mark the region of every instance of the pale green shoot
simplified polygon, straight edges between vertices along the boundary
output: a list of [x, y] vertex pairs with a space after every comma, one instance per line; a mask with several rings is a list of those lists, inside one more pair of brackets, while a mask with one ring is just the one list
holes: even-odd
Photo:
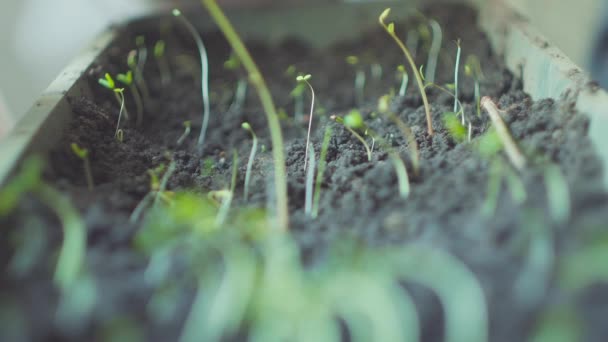
[[178, 146], [182, 145], [185, 140], [189, 135], [191, 131], [191, 121], [188, 120], [183, 122], [184, 131], [180, 137], [178, 138], [177, 143]]
[[73, 152], [79, 159], [83, 160], [85, 176], [87, 184], [89, 190], [92, 191], [94, 187], [93, 177], [92, 176], [92, 172], [89, 159], [88, 157], [89, 153], [88, 149], [80, 147], [77, 143], [72, 143], [71, 148]]
[[323, 177], [325, 170], [327, 153], [329, 146], [332, 131], [331, 126], [327, 126], [325, 132], [320, 154], [319, 160], [319, 164], [317, 170], [317, 174], [316, 178], [314, 195], [311, 216], [315, 219], [318, 215], [321, 186], [323, 181]]
[[168, 61], [165, 54], [166, 48], [166, 44], [164, 40], [158, 40], [154, 46], [154, 56], [157, 62], [161, 78], [161, 85], [167, 85], [171, 80], [171, 72]]
[[143, 119], [143, 101], [139, 92], [136, 86], [133, 81], [133, 74], [130, 69], [127, 73], [123, 74], [117, 74], [116, 77], [117, 80], [127, 86], [128, 86], [133, 96], [137, 109], [137, 113], [136, 124], [138, 127], [141, 126]]
[[248, 131], [252, 135], [253, 142], [248, 162], [247, 166], [246, 171], [244, 186], [244, 198], [245, 202], [248, 198], [249, 188], [253, 164], [257, 150], [258, 140], [257, 136], [253, 130], [249, 123], [245, 122], [242, 124], [242, 128]]
[[125, 119], [128, 120], [130, 116], [126, 108], [124, 108], [124, 99], [119, 95], [119, 91], [117, 91], [116, 85], [114, 80], [109, 73], [105, 73], [104, 78], [102, 78], [98, 79], [98, 83], [102, 86], [112, 91], [113, 91], [115, 98], [117, 102], [121, 108], [121, 114], [124, 110]]
[[310, 141], [310, 137], [312, 122], [314, 110], [315, 95], [314, 90], [312, 86], [309, 82], [310, 78], [311, 80], [311, 76], [312, 75], [308, 74], [304, 76], [298, 76], [296, 79], [297, 82], [301, 82], [306, 83], [311, 91], [312, 96], [311, 105], [309, 116], [309, 121], [307, 134], [306, 147], [305, 157], [304, 170], [306, 170], [309, 148]]

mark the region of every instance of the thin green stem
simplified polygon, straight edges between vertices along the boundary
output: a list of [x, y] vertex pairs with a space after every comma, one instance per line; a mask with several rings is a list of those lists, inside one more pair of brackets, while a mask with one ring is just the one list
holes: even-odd
[[249, 124], [245, 122], [241, 125], [245, 130], [249, 131], [252, 137], [253, 142], [248, 162], [246, 170], [245, 180], [244, 187], [244, 198], [245, 202], [248, 199], [249, 187], [251, 175], [253, 164], [257, 150], [258, 140], [257, 136]]
[[317, 174], [316, 178], [314, 195], [312, 209], [312, 217], [316, 218], [318, 215], [320, 196], [321, 187], [325, 170], [327, 153], [331, 136], [332, 131], [331, 126], [327, 126], [325, 132], [324, 138], [322, 144], [319, 160], [319, 164], [317, 170]]
[[238, 35], [232, 25], [216, 2], [215, 0], [201, 0], [223, 33], [248, 72], [250, 80], [256, 89], [264, 110], [267, 117], [273, 148], [275, 187], [275, 193], [277, 204], [277, 213], [276, 224], [279, 230], [286, 231], [289, 225], [288, 206], [286, 171], [282, 133], [276, 109], [272, 97], [258, 68]]

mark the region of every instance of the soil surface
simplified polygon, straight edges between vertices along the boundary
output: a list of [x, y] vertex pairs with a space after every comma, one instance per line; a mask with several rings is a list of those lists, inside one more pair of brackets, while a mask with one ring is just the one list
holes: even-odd
[[[423, 12], [440, 23], [444, 37], [437, 70], [436, 84], [452, 83], [457, 39], [461, 39], [462, 57], [459, 92], [472, 128], [472, 141], [459, 142], [444, 128], [443, 114], [452, 111], [453, 97], [429, 87], [435, 135], [428, 136], [421, 98], [412, 77], [406, 96], [393, 96], [390, 108], [411, 127], [420, 150], [420, 171], [414, 175], [407, 141], [396, 126], [376, 111], [378, 97], [399, 88], [396, 66], [404, 63], [403, 55], [380, 27], [353, 41], [343, 42], [318, 51], [297, 40], [286, 40], [274, 46], [252, 41], [246, 43], [271, 89], [276, 105], [287, 113], [281, 120], [285, 142], [291, 231], [302, 252], [303, 264], [310, 265], [323, 259], [334, 243], [352, 237], [365, 246], [398, 246], [418, 242], [453, 254], [470, 268], [482, 286], [488, 304], [491, 341], [519, 341], [528, 338], [543, 316], [557, 303], [571, 300], [585, 320], [585, 337], [591, 341], [608, 332], [602, 322], [603, 312], [592, 298], [607, 304], [607, 288], [597, 287], [567, 300], [555, 277], [558, 260], [530, 273], [532, 248], [527, 241], [534, 226], [554, 231], [552, 246], [555, 261], [581, 248], [587, 233], [606, 223], [608, 196], [601, 191], [602, 171], [587, 134], [588, 120], [564, 101], [545, 100], [534, 102], [523, 91], [520, 83], [493, 53], [484, 34], [475, 26], [476, 14], [469, 8], [445, 6], [428, 8]], [[114, 139], [118, 108], [112, 93], [96, 85], [106, 71], [113, 75], [126, 70], [126, 57], [136, 34], [145, 34], [150, 53], [158, 32], [125, 32], [125, 40], [112, 46], [89, 71], [87, 76], [96, 95], [92, 98], [71, 98], [75, 117], [51, 155], [44, 179], [68, 195], [86, 222], [88, 237], [86, 264], [103, 299], [96, 304], [91, 321], [69, 334], [52, 320], [59, 296], [52, 283], [53, 259], [61, 240], [61, 226], [51, 213], [35, 200], [24, 200], [15, 214], [1, 222], [3, 227], [20, 227], [33, 220], [46, 226], [32, 267], [22, 275], [9, 272], [16, 246], [13, 238], [3, 242], [2, 303], [22, 316], [20, 323], [34, 340], [94, 338], [118, 316], [129, 317], [143, 327], [148, 340], [176, 340], [196, 290], [194, 284], [184, 285], [175, 315], [162, 325], [146, 315], [146, 305], [154, 289], [143, 281], [148, 258], [131, 246], [141, 223], [130, 223], [129, 216], [150, 189], [148, 170], [167, 163], [167, 151], [177, 166], [166, 187], [174, 191], [193, 189], [202, 193], [229, 188], [232, 166], [232, 149], [238, 151], [239, 161], [234, 207], [265, 207], [272, 202], [272, 162], [270, 136], [264, 114], [255, 93], [249, 88], [242, 110], [229, 110], [237, 82], [244, 73], [223, 69], [231, 51], [220, 33], [203, 35], [210, 61], [211, 117], [202, 152], [196, 146], [201, 124], [200, 68], [193, 40], [178, 25], [165, 32], [172, 79], [163, 86], [155, 59], [148, 59], [144, 76], [150, 89], [142, 127], [136, 127], [133, 120], [125, 121], [123, 143]], [[311, 138], [318, 157], [326, 125], [333, 127], [320, 201], [320, 214], [315, 220], [304, 213], [305, 181], [304, 162], [310, 93], [304, 94], [304, 115], [296, 117], [291, 92], [297, 82], [285, 72], [293, 64], [298, 72], [309, 73], [317, 96]], [[516, 141], [530, 161], [522, 172], [516, 172], [503, 155], [483, 157], [478, 148], [491, 123], [487, 115], [476, 116], [472, 78], [465, 75], [463, 64], [468, 54], [479, 57], [484, 76], [480, 83], [481, 95], [495, 99]], [[410, 173], [411, 193], [406, 200], [399, 197], [396, 174], [386, 152], [376, 147], [369, 162], [364, 147], [350, 132], [329, 119], [330, 114], [346, 115], [353, 108], [359, 108], [367, 125], [398, 150]], [[422, 287], [407, 284], [419, 311], [424, 341], [442, 341], [444, 317], [436, 296]], [[563, 223], [553, 220], [543, 173], [549, 162], [558, 166], [569, 186], [572, 215]], [[484, 215], [490, 169], [496, 159], [523, 182], [527, 197], [521, 202], [512, 196], [508, 182], [502, 182], [494, 214]], [[253, 165], [249, 200], [243, 201], [242, 191], [252, 138], [240, 125], [247, 120], [260, 138], [260, 148]], [[72, 142], [89, 149], [95, 189], [88, 192], [81, 162], [69, 149]], [[363, 103], [357, 104], [354, 88], [355, 67], [367, 71]], [[541, 292], [529, 299], [519, 285], [526, 280], [541, 285]], [[421, 41], [416, 59], [420, 65], [427, 61], [428, 42]], [[183, 133], [185, 120], [192, 121], [192, 131], [179, 147], [177, 141]], [[414, 21], [396, 24], [403, 37], [418, 24]], [[369, 70], [374, 62], [382, 66], [382, 75], [375, 79]], [[354, 67], [344, 61], [346, 56], [359, 55], [360, 66]], [[127, 107], [132, 117], [136, 113], [131, 96], [125, 90]]]

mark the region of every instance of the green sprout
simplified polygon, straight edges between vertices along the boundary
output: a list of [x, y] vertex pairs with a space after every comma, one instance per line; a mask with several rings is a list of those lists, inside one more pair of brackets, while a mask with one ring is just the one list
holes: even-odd
[[249, 74], [249, 78], [252, 83], [258, 92], [259, 97], [267, 117], [273, 147], [272, 149], [274, 161], [275, 198], [277, 202], [277, 217], [276, 224], [278, 229], [282, 231], [287, 231], [289, 222], [287, 188], [286, 169], [283, 146], [283, 140], [280, 125], [275, 106], [270, 93], [261, 74], [246, 48], [230, 22], [226, 17], [221, 9], [214, 0], [202, 0], [202, 2], [226, 37], [236, 54]]
[[372, 76], [372, 80], [376, 82], [377, 82], [381, 81], [383, 73], [383, 71], [382, 67], [379, 63], [375, 62], [370, 65], [370, 73]]
[[356, 71], [354, 83], [355, 92], [356, 96], [355, 95], [357, 105], [361, 106], [364, 100], [364, 91], [366, 80], [366, 75], [364, 71], [360, 65], [360, 61], [358, 57], [353, 55], [350, 55], [345, 58], [346, 63], [354, 67]]
[[426, 116], [427, 122], [427, 126], [428, 134], [432, 136], [434, 133], [432, 123], [432, 119], [429, 105], [421, 75], [418, 70], [412, 56], [407, 48], [404, 44], [395, 33], [394, 23], [385, 24], [385, 20], [388, 16], [390, 12], [390, 8], [386, 8], [379, 17], [379, 23], [383, 26], [386, 31], [394, 40], [404, 54], [415, 76], [419, 90], [421, 94], [425, 109]]
[[345, 118], [335, 115], [330, 116], [330, 119], [340, 124], [345, 128], [362, 143], [367, 153], [368, 161], [371, 161], [372, 157], [372, 151], [369, 146], [365, 140], [360, 134], [356, 132], [356, 129], [359, 129], [363, 127], [363, 120], [360, 113], [356, 110], [352, 110]]
[[136, 124], [138, 127], [141, 126], [143, 119], [143, 101], [139, 92], [136, 86], [133, 81], [133, 74], [131, 70], [130, 70], [124, 74], [117, 74], [116, 77], [117, 80], [127, 86], [128, 86], [133, 96], [137, 109], [137, 113]]
[[403, 65], [399, 65], [397, 68], [398, 73], [400, 77], [401, 81], [399, 92], [398, 94], [402, 97], [405, 96], [407, 88], [409, 81], [409, 76]]
[[453, 112], [445, 112], [442, 117], [444, 125], [450, 134], [457, 142], [461, 142], [467, 140], [467, 130], [465, 126], [463, 126], [458, 118], [458, 114]]
[[[458, 98], [458, 80], [460, 63], [461, 47], [460, 43], [460, 39], [458, 39], [456, 43], [457, 45], [457, 51], [455, 64], [454, 77], [454, 99], [453, 112], [456, 113], [458, 112], [458, 103], [459, 105]], [[464, 114], [463, 117], [464, 119]]]
[[142, 91], [144, 98], [144, 102], [148, 104], [150, 97], [150, 92], [144, 77], [144, 71], [145, 65], [147, 61], [148, 55], [148, 50], [145, 44], [145, 37], [142, 35], [138, 35], [135, 40], [137, 49], [137, 60], [135, 64], [135, 68], [134, 73], [135, 77], [135, 81]]
[[465, 63], [464, 70], [466, 76], [473, 78], [474, 82], [474, 95], [476, 104], [477, 112], [477, 116], [480, 117], [481, 115], [481, 108], [480, 103], [481, 99], [480, 94], [480, 82], [484, 77], [479, 60], [475, 55], [469, 55]]
[[244, 198], [245, 202], [248, 198], [249, 188], [253, 164], [257, 150], [258, 141], [257, 136], [248, 122], [242, 123], [242, 128], [248, 131], [252, 135], [253, 142], [247, 166], [246, 171], [244, 186]]
[[132, 224], [138, 222], [145, 209], [152, 204], [155, 208], [161, 200], [167, 203], [171, 201], [171, 193], [166, 190], [167, 184], [169, 179], [175, 171], [176, 167], [175, 163], [172, 159], [165, 171], [165, 165], [162, 164], [153, 169], [149, 169], [147, 172], [150, 178], [150, 190], [138, 204], [131, 214], [129, 220]]
[[166, 44], [164, 40], [159, 40], [155, 43], [153, 52], [158, 66], [161, 78], [161, 85], [167, 85], [171, 80], [171, 72], [168, 61], [165, 54], [166, 48]]
[[378, 111], [383, 114], [388, 116], [388, 117], [400, 130], [408, 142], [408, 146], [410, 150], [410, 154], [415, 175], [419, 175], [420, 163], [419, 150], [417, 141], [415, 136], [410, 127], [397, 116], [394, 112], [390, 110], [390, 96], [386, 95], [380, 97], [378, 103]]
[[312, 86], [309, 82], [310, 78], [311, 80], [311, 76], [312, 75], [308, 74], [304, 76], [298, 76], [295, 81], [299, 82], [306, 83], [311, 91], [312, 98], [311, 101], [311, 106], [310, 110], [308, 127], [306, 144], [305, 161], [304, 166], [304, 170], [306, 170], [308, 153], [309, 149], [309, 145], [312, 122], [314, 110], [315, 95], [314, 90]]
[[121, 118], [124, 111], [126, 117], [126, 115], [127, 111], [124, 102], [125, 102], [124, 95], [124, 88], [115, 88], [114, 90], [115, 94], [117, 94], [120, 100], [121, 105], [120, 107], [119, 116], [117, 121], [117, 125], [115, 133], [115, 138], [120, 142], [122, 142], [123, 138], [123, 133], [120, 127]]
[[561, 224], [567, 222], [571, 213], [570, 193], [567, 182], [559, 167], [553, 164], [548, 164], [544, 170], [544, 181], [546, 189], [548, 202], [549, 211], [554, 221]]
[[331, 137], [332, 131], [331, 126], [327, 126], [325, 131], [324, 138], [322, 143], [318, 166], [317, 171], [314, 194], [311, 216], [315, 218], [318, 216], [320, 197], [321, 186], [323, 181], [323, 176], [325, 171], [327, 154]]
[[[246, 78], [242, 77], [239, 77], [233, 101], [228, 110], [236, 112], [241, 110], [246, 99], [248, 84]], [[241, 67], [241, 63], [237, 56], [232, 52], [229, 59], [224, 62], [224, 68], [234, 72], [238, 72]]]
[[433, 33], [433, 37], [426, 66], [426, 78], [429, 82], [433, 83], [435, 79], [435, 75], [437, 64], [438, 57], [440, 52], [442, 41], [442, 31], [440, 26], [437, 21], [432, 19], [428, 21]]
[[77, 143], [72, 143], [71, 148], [73, 152], [79, 159], [83, 160], [85, 176], [87, 184], [89, 190], [92, 191], [94, 187], [92, 172], [89, 159], [88, 157], [89, 153], [88, 149], [80, 147]]
[[294, 115], [297, 122], [301, 122], [304, 115], [303, 113], [304, 109], [304, 97], [303, 95], [305, 91], [307, 86], [304, 82], [296, 82], [296, 86], [294, 87], [290, 93], [290, 97], [294, 99]]
[[314, 176], [314, 171], [316, 166], [315, 163], [315, 154], [314, 147], [311, 142], [310, 147], [309, 145], [310, 153], [308, 168], [306, 173], [305, 196], [305, 215], [312, 215], [313, 196]]
[[233, 152], [233, 160], [231, 181], [230, 185], [230, 189], [228, 193], [224, 192], [224, 198], [222, 202], [215, 221], [215, 225], [220, 228], [225, 222], [233, 199], [235, 194], [236, 184], [238, 172], [238, 155], [236, 149]]
[[199, 148], [202, 148], [205, 140], [208, 124], [210, 112], [209, 85], [209, 69], [207, 52], [201, 36], [191, 22], [177, 9], [173, 9], [173, 15], [179, 19], [187, 29], [195, 41], [200, 55], [201, 69], [201, 79], [202, 87], [201, 87], [203, 103], [203, 118], [201, 130], [198, 141]]
[[105, 73], [104, 78], [102, 78], [98, 79], [98, 83], [102, 86], [110, 90], [114, 93], [115, 98], [121, 109], [121, 113], [122, 113], [124, 108], [124, 111], [125, 119], [127, 119], [128, 120], [130, 116], [127, 109], [124, 106], [124, 98], [119, 95], [119, 91], [117, 90], [116, 85], [114, 80], [109, 73]]
[[525, 167], [527, 162], [525, 156], [520, 151], [515, 141], [512, 137], [507, 126], [502, 119], [499, 113], [499, 109], [490, 97], [485, 96], [481, 100], [481, 107], [485, 109], [489, 115], [499, 137], [504, 147], [506, 153], [509, 159], [516, 169], [520, 171]]
[[177, 143], [178, 146], [182, 145], [185, 140], [189, 135], [191, 131], [191, 121], [188, 120], [183, 122], [184, 131], [180, 137], [178, 138]]
[[413, 57], [414, 58], [415, 58], [417, 54], [417, 50], [419, 42], [420, 37], [419, 32], [418, 30], [413, 29], [408, 31], [406, 38], [406, 44], [405, 44]]

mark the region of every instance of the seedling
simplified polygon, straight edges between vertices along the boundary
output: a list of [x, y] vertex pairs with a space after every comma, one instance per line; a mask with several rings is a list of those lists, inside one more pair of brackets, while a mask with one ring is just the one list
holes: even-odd
[[426, 78], [429, 82], [433, 83], [435, 79], [435, 75], [437, 64], [437, 62], [441, 47], [443, 37], [441, 28], [437, 21], [432, 19], [428, 21], [430, 26], [431, 26], [433, 37], [426, 66]]
[[205, 140], [208, 124], [210, 112], [209, 85], [209, 69], [207, 52], [201, 36], [193, 25], [178, 9], [174, 9], [172, 14], [180, 20], [187, 29], [195, 41], [199, 52], [201, 65], [201, 81], [202, 85], [201, 87], [203, 103], [203, 114], [201, 131], [199, 136], [198, 143], [199, 149], [202, 149]]
[[166, 44], [164, 40], [158, 40], [154, 46], [154, 56], [158, 66], [161, 78], [161, 85], [167, 85], [171, 80], [171, 72], [168, 61], [165, 54], [166, 48]]
[[412, 131], [410, 127], [397, 116], [394, 112], [390, 110], [390, 98], [387, 94], [379, 98], [378, 105], [378, 111], [383, 114], [388, 116], [388, 118], [396, 124], [401, 131], [403, 135], [408, 141], [408, 146], [410, 150], [410, 154], [415, 175], [419, 175], [419, 153], [418, 144], [415, 136]]
[[123, 74], [117, 74], [116, 77], [117, 80], [127, 86], [131, 92], [133, 96], [134, 100], [136, 104], [137, 112], [136, 124], [138, 127], [141, 126], [143, 119], [143, 102], [140, 94], [137, 88], [133, 82], [133, 74], [130, 69], [127, 73]]
[[400, 89], [398, 94], [402, 97], [405, 96], [407, 88], [409, 81], [409, 76], [403, 65], [399, 65], [397, 68], [398, 73], [401, 79]]
[[329, 146], [332, 131], [331, 126], [327, 126], [325, 132], [320, 154], [315, 185], [314, 197], [313, 200], [311, 216], [315, 219], [318, 215], [321, 186], [323, 181], [323, 177], [325, 170], [327, 153]]
[[498, 135], [505, 149], [505, 151], [509, 159], [515, 168], [520, 171], [526, 166], [526, 159], [519, 149], [516, 143], [512, 137], [506, 125], [499, 114], [499, 110], [494, 102], [488, 97], [486, 96], [481, 99], [481, 107], [485, 109], [490, 117]]
[[[455, 64], [454, 77], [454, 99], [453, 112], [456, 113], [458, 112], [458, 84], [459, 86], [458, 79], [459, 74], [460, 58], [461, 52], [460, 39], [456, 41], [457, 47], [457, 51]], [[464, 114], [463, 117], [464, 119]]]
[[115, 133], [115, 138], [120, 142], [124, 141], [123, 140], [123, 133], [121, 128], [120, 130], [120, 124], [123, 111], [126, 113], [126, 108], [124, 104], [124, 88], [117, 88], [115, 89], [114, 90], [115, 94], [118, 94], [120, 101], [121, 105], [117, 122], [117, 125]]
[[305, 157], [304, 170], [306, 170], [308, 153], [309, 149], [309, 145], [312, 122], [314, 110], [315, 95], [314, 90], [312, 86], [309, 82], [310, 78], [311, 80], [311, 76], [312, 75], [308, 74], [304, 76], [299, 76], [295, 79], [299, 82], [306, 83], [311, 91], [311, 95], [312, 95], [310, 112], [309, 117], [309, 121], [307, 133], [306, 148]]
[[315, 163], [315, 155], [314, 148], [311, 143], [309, 147], [310, 151], [309, 166], [306, 174], [305, 197], [305, 215], [312, 215], [313, 194], [314, 178], [314, 171], [316, 166]]
[[361, 67], [359, 57], [352, 55], [346, 57], [346, 63], [354, 67], [356, 71], [354, 84], [355, 92], [355, 96], [356, 102], [358, 106], [362, 105], [364, 98], [364, 91], [366, 79], [366, 75], [364, 71]]
[[253, 164], [257, 150], [258, 141], [257, 136], [253, 130], [249, 123], [245, 122], [242, 124], [242, 128], [248, 131], [252, 135], [253, 142], [248, 162], [247, 166], [246, 171], [244, 186], [244, 198], [245, 202], [248, 198], [249, 188]]
[[223, 200], [215, 220], [215, 224], [218, 228], [222, 226], [226, 220], [231, 204], [233, 198], [235, 193], [236, 183], [238, 171], [238, 155], [236, 149], [233, 152], [233, 158], [232, 173], [230, 189], [229, 193], [225, 194], [225, 198]]
[[[124, 97], [121, 97], [121, 90], [117, 88], [114, 80], [109, 73], [105, 73], [104, 78], [98, 79], [98, 83], [102, 86], [110, 90], [114, 93], [115, 98], [121, 109], [121, 114], [124, 110], [125, 119], [129, 119], [130, 116], [127, 109], [124, 106]], [[120, 120], [120, 114], [119, 116], [119, 122]]]
[[466, 60], [464, 70], [466, 76], [473, 78], [474, 82], [474, 94], [476, 105], [478, 118], [481, 116], [481, 112], [480, 99], [481, 101], [480, 92], [480, 80], [483, 80], [484, 77], [479, 60], [475, 55], [469, 55]]
[[561, 224], [567, 222], [570, 217], [571, 208], [570, 193], [567, 182], [559, 167], [553, 164], [550, 164], [545, 167], [543, 176], [546, 189], [549, 211], [554, 221]]
[[406, 40], [406, 44], [405, 44], [413, 57], [414, 58], [415, 58], [417, 54], [417, 50], [420, 38], [418, 30], [409, 30], [407, 34]]
[[370, 72], [373, 81], [377, 82], [381, 81], [383, 73], [383, 71], [382, 66], [378, 63], [372, 63], [370, 66]]
[[267, 118], [273, 146], [274, 169], [275, 185], [274, 183], [277, 215], [276, 225], [279, 230], [284, 231], [288, 229], [288, 202], [287, 191], [286, 170], [283, 146], [283, 140], [280, 125], [275, 106], [270, 93], [261, 74], [246, 48], [230, 22], [226, 17], [221, 9], [214, 0], [202, 0], [203, 5], [205, 6], [227, 39], [236, 54], [249, 74], [249, 78], [257, 91]]
[[306, 84], [303, 82], [298, 82], [294, 88], [290, 93], [290, 97], [294, 98], [294, 115], [297, 122], [301, 122], [302, 120], [304, 108], [304, 99], [303, 94], [306, 89]]
[[[238, 80], [233, 102], [232, 103], [229, 108], [229, 111], [240, 111], [246, 99], [248, 84], [246, 78], [239, 75], [239, 80]], [[224, 62], [224, 68], [237, 73], [241, 74], [238, 72], [242, 65], [236, 55], [232, 53], [227, 61]]]
[[468, 135], [466, 127], [462, 125], [458, 118], [458, 113], [451, 112], [447, 112], [443, 114], [443, 121], [444, 125], [450, 134], [457, 142], [461, 142], [466, 140]]
[[372, 151], [369, 146], [365, 140], [360, 134], [356, 132], [356, 129], [360, 129], [364, 127], [362, 118], [360, 112], [353, 110], [344, 118], [334, 115], [330, 116], [330, 119], [342, 125], [362, 143], [367, 153], [368, 161], [371, 161], [372, 155]]
[[504, 164], [500, 158], [496, 158], [491, 164], [489, 172], [486, 199], [481, 210], [482, 215], [490, 219], [494, 214], [498, 205], [498, 201], [502, 184], [504, 179], [507, 183], [507, 185], [513, 199], [517, 205], [523, 204], [527, 197], [527, 193], [523, 183], [519, 177], [509, 166]]
[[182, 144], [189, 135], [191, 131], [191, 123], [189, 120], [183, 122], [184, 131], [180, 137], [178, 138], [177, 143], [178, 146], [182, 145]]
[[152, 204], [155, 208], [161, 200], [168, 204], [171, 199], [171, 193], [166, 190], [167, 182], [174, 172], [176, 168], [175, 162], [172, 160], [167, 168], [162, 164], [155, 168], [147, 171], [150, 178], [150, 190], [139, 203], [131, 214], [129, 219], [131, 223], [136, 223], [139, 219], [146, 208]]
[[388, 16], [390, 12], [390, 8], [386, 8], [379, 17], [379, 22], [386, 31], [394, 40], [404, 54], [409, 64], [416, 79], [417, 83], [424, 105], [426, 114], [428, 134], [432, 136], [434, 133], [432, 123], [432, 119], [429, 105], [421, 75], [408, 49], [395, 33], [394, 23], [385, 24], [385, 20]]
[[84, 167], [84, 171], [87, 184], [89, 190], [92, 191], [94, 187], [92, 172], [89, 159], [88, 157], [89, 153], [88, 149], [80, 147], [77, 143], [71, 143], [71, 148], [73, 152], [77, 157], [83, 161]]
[[135, 40], [137, 49], [137, 58], [135, 70], [135, 76], [136, 82], [141, 89], [144, 97], [144, 101], [148, 104], [150, 97], [150, 92], [144, 77], [144, 71], [148, 56], [148, 50], [145, 44], [145, 37], [142, 35], [138, 35]]

